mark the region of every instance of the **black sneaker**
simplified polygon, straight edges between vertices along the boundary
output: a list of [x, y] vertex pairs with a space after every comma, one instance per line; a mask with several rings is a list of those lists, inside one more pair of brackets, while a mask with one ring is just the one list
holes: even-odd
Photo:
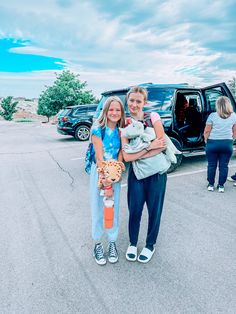
[[115, 242], [110, 242], [108, 248], [108, 261], [111, 263], [115, 263], [117, 262], [119, 257], [118, 258], [118, 253], [117, 251]]
[[101, 243], [97, 243], [99, 244], [96, 244], [94, 250], [93, 255], [95, 258], [95, 262], [96, 260], [97, 264], [101, 265], [105, 265], [107, 261], [106, 260], [105, 255], [104, 257], [104, 252], [103, 245]]

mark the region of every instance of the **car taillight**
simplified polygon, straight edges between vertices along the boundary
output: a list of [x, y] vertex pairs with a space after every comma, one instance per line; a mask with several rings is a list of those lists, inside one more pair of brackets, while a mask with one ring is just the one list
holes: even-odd
[[64, 117], [60, 120], [63, 122], [67, 122], [68, 121], [68, 117]]

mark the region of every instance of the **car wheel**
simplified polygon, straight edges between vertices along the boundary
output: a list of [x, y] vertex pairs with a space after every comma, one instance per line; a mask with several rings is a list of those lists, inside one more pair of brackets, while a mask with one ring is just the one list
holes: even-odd
[[[171, 166], [168, 170], [167, 173], [169, 173], [174, 172], [180, 165], [182, 161], [183, 155], [184, 154], [178, 154], [176, 155], [177, 161], [177, 163], [175, 164], [171, 164]], [[182, 151], [182, 147], [181, 143], [175, 138], [171, 137], [169, 138], [171, 139], [173, 143], [179, 151]]]
[[87, 141], [89, 139], [90, 135], [90, 127], [86, 125], [82, 125], [78, 126], [75, 130], [75, 134], [74, 136], [76, 140], [83, 141]]

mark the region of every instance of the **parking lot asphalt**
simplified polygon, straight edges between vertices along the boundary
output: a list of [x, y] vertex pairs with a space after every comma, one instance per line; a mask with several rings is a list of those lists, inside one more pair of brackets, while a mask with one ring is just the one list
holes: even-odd
[[[127, 185], [125, 175], [122, 184], [119, 239], [117, 243], [120, 259], [116, 265], [97, 266], [92, 256], [91, 223], [89, 200], [89, 177], [84, 171], [84, 155], [88, 142], [76, 142], [73, 138], [57, 134], [55, 125], [34, 123], [4, 123], [0, 122], [0, 161], [1, 185], [0, 202], [1, 206], [0, 225], [0, 248], [1, 252], [0, 273], [0, 313], [117, 313], [235, 313], [236, 303], [236, 260], [236, 188], [228, 181], [225, 187], [225, 193], [208, 192], [206, 188], [206, 160], [204, 154], [200, 156], [185, 158], [181, 166], [173, 173], [168, 175], [168, 183], [160, 231], [153, 260], [146, 265], [125, 261], [125, 253], [128, 243], [127, 225], [128, 215], [126, 200]], [[140, 232], [138, 248], [140, 251], [145, 243], [147, 220], [147, 214], [144, 210]], [[235, 152], [230, 163], [229, 172], [233, 174], [236, 170]], [[106, 237], [104, 243], [106, 247]]]

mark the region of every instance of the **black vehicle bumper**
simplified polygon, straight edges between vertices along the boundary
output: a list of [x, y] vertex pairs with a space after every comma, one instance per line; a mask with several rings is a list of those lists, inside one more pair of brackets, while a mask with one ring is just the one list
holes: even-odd
[[74, 133], [74, 130], [70, 128], [62, 127], [57, 127], [57, 132], [64, 135], [72, 135], [73, 137]]

